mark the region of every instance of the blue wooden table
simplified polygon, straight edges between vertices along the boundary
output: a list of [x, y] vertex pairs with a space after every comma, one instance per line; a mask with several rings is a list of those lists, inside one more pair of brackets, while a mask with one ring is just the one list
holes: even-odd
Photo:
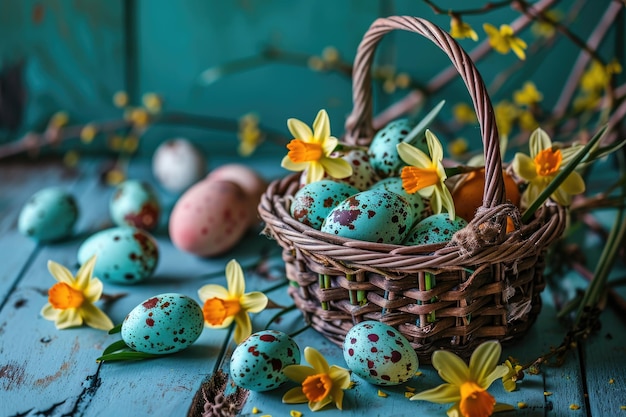
[[[96, 363], [104, 347], [118, 339], [104, 332], [85, 327], [61, 331], [38, 314], [47, 300], [47, 291], [54, 282], [46, 267], [47, 260], [53, 260], [77, 272], [76, 251], [86, 237], [111, 225], [107, 205], [113, 189], [99, 181], [103, 160], [86, 160], [72, 170], [53, 160], [40, 160], [33, 162], [0, 161], [0, 416], [165, 416], [202, 415], [206, 403], [224, 397], [240, 409], [236, 415], [289, 416], [293, 409], [305, 416], [314, 415], [305, 404], [287, 405], [280, 402], [289, 385], [264, 393], [237, 391], [228, 379], [229, 357], [235, 347], [229, 330], [204, 330], [198, 341], [188, 349], [162, 358], [131, 362]], [[539, 374], [526, 376], [514, 393], [506, 393], [498, 381], [490, 390], [499, 402], [511, 403], [517, 410], [502, 415], [540, 416], [626, 416], [626, 334], [623, 320], [610, 307], [601, 314], [602, 327], [587, 342], [575, 347], [562, 367], [542, 367]], [[165, 218], [156, 234], [161, 254], [159, 265], [152, 280], [132, 287], [105, 284], [105, 293], [126, 295], [102, 307], [115, 323], [120, 323], [134, 306], [151, 296], [166, 292], [178, 292], [197, 299], [197, 289], [208, 283], [225, 284], [223, 270], [230, 259], [237, 259], [245, 270], [248, 290], [265, 291], [274, 302], [287, 306], [292, 304], [285, 289], [286, 280], [278, 246], [266, 237], [251, 232], [230, 252], [218, 258], [202, 259], [180, 251], [169, 242]], [[326, 416], [443, 416], [448, 406], [408, 400], [404, 393], [411, 389], [418, 391], [439, 385], [441, 381], [432, 366], [422, 365], [419, 374], [404, 385], [387, 388], [373, 386], [353, 375], [354, 387], [346, 392], [343, 412], [329, 407], [317, 413]], [[62, 186], [76, 196], [81, 214], [73, 237], [60, 243], [40, 245], [17, 232], [17, 217], [22, 206], [35, 191], [50, 185]], [[536, 324], [523, 340], [504, 348], [503, 361], [509, 354], [525, 364], [561, 343], [567, 328], [558, 322], [550, 291], [545, 291], [543, 309]], [[300, 347], [313, 346], [323, 353], [330, 363], [346, 367], [341, 350], [310, 328], [294, 337]], [[292, 333], [306, 326], [296, 310], [271, 323], [270, 328]], [[129, 166], [129, 177], [154, 182], [147, 161], [135, 160]], [[276, 165], [252, 160], [251, 165], [269, 179], [285, 174]], [[263, 329], [277, 310], [269, 310], [253, 316], [254, 330]], [[160, 189], [160, 198], [167, 214], [176, 200], [176, 196]], [[571, 292], [583, 284], [572, 277], [564, 277], [562, 287]], [[213, 162], [214, 167], [228, 160]], [[388, 396], [379, 396], [379, 389]]]

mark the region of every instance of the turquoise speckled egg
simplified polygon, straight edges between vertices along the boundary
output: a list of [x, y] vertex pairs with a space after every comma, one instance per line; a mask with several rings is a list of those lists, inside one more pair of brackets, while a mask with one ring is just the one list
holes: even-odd
[[121, 284], [135, 284], [144, 280], [151, 276], [157, 265], [159, 258], [159, 253], [157, 244], [153, 237], [145, 231], [130, 227], [117, 227], [98, 232], [84, 241], [78, 249], [78, 262], [82, 264], [95, 254], [97, 259], [93, 274], [106, 282]]
[[111, 198], [109, 206], [111, 218], [116, 225], [121, 226], [130, 226], [148, 230], [153, 230], [159, 225], [160, 205], [156, 194], [151, 186], [145, 182], [134, 180], [127, 180], [117, 186]]
[[254, 391], [260, 392], [273, 389], [281, 385], [288, 379], [282, 371], [286, 366], [300, 363], [300, 349], [291, 337], [282, 332], [274, 330], [265, 330], [253, 334], [244, 340], [233, 352], [230, 362], [230, 375], [234, 382], [240, 387]]
[[204, 328], [204, 319], [202, 310], [196, 301], [185, 295], [173, 293], [166, 293], [149, 298], [138, 305], [127, 315], [122, 324], [121, 335], [124, 342], [131, 348], [139, 352], [154, 354], [164, 354], [173, 353], [187, 348], [197, 340]]
[[409, 246], [416, 245], [421, 245], [443, 243], [450, 241], [454, 233], [462, 229], [468, 224], [463, 218], [456, 216], [454, 220], [450, 220], [449, 213], [439, 213], [425, 218], [415, 225], [411, 230], [405, 239], [404, 244]]
[[[397, 145], [405, 140], [407, 135], [410, 133], [414, 126], [408, 119], [399, 119], [389, 123], [383, 128], [376, 133], [369, 147], [368, 153], [370, 157], [370, 164], [376, 173], [382, 178], [398, 175], [402, 167], [406, 165], [397, 152]], [[428, 154], [428, 148], [424, 137], [411, 140], [410, 144], [414, 146]]]
[[352, 195], [358, 193], [358, 189], [345, 183], [331, 180], [320, 180], [306, 185], [297, 191], [293, 199], [290, 209], [291, 215], [300, 222], [319, 230], [324, 220], [333, 208]]
[[409, 230], [413, 221], [413, 210], [408, 202], [397, 194], [381, 189], [363, 191], [354, 195], [345, 200], [331, 211], [322, 225], [321, 231], [327, 233], [347, 238], [380, 243], [401, 244]]
[[405, 191], [402, 184], [402, 179], [399, 177], [390, 177], [382, 180], [373, 185], [371, 189], [377, 189], [381, 188], [399, 195], [409, 202], [409, 203], [413, 209], [413, 221], [414, 223], [419, 221], [425, 217], [427, 212], [424, 201], [418, 192], [411, 194]]
[[55, 187], [51, 187], [40, 190], [31, 197], [20, 212], [18, 220], [18, 230], [24, 235], [39, 241], [52, 241], [61, 239], [72, 234], [73, 228], [78, 217], [78, 207], [73, 196], [60, 188]]
[[407, 339], [396, 329], [383, 323], [375, 321], [366, 321], [353, 326], [346, 335], [343, 346], [343, 355], [348, 368], [366, 381], [376, 385], [397, 385], [407, 381], [415, 375], [419, 364], [417, 355]]

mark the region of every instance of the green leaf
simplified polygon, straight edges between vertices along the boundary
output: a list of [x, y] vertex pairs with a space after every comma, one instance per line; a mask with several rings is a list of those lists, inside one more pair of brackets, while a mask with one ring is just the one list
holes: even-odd
[[522, 219], [522, 223], [527, 223], [532, 217], [536, 211], [552, 193], [554, 193], [563, 182], [578, 166], [586, 158], [588, 158], [590, 151], [595, 145], [605, 134], [607, 127], [605, 124], [594, 136], [572, 159], [566, 167], [560, 172], [555, 177], [541, 193], [537, 198], [523, 214]]
[[110, 330], [109, 330], [108, 334], [115, 334], [121, 332], [122, 324], [121, 322], [120, 324], [116, 325]]
[[403, 142], [411, 144], [416, 140], [424, 136], [425, 132], [429, 126], [437, 116], [445, 104], [445, 100], [443, 100], [435, 106], [406, 136], [403, 140]]
[[129, 348], [125, 341], [121, 340], [118, 340], [110, 345], [106, 348], [104, 350], [102, 354], [105, 355], [121, 350], [127, 348]]
[[164, 355], [144, 353], [131, 350], [126, 350], [128, 351], [123, 351], [100, 356], [100, 357], [96, 359], [97, 362], [108, 361], [118, 361], [137, 360], [150, 359], [160, 357]]

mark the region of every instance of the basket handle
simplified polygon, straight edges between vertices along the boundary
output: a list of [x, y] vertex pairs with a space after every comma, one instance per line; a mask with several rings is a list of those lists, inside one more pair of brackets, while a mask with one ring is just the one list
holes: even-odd
[[393, 30], [398, 29], [420, 34], [433, 42], [446, 53], [461, 76], [470, 94], [479, 121], [485, 156], [485, 187], [483, 195], [483, 207], [492, 208], [505, 202], [505, 196], [498, 133], [493, 108], [484, 83], [477, 69], [469, 56], [449, 34], [434, 24], [424, 19], [407, 16], [394, 16], [387, 18], [380, 18], [374, 21], [364, 36], [358, 48], [353, 68], [353, 109], [346, 121], [346, 128], [345, 142], [354, 145], [369, 145], [374, 135], [372, 120], [373, 108], [371, 70], [375, 48], [384, 35]]

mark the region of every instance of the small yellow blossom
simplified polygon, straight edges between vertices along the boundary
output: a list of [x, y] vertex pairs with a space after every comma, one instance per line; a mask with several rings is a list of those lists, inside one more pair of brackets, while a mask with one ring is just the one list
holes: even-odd
[[[582, 149], [581, 145], [560, 149], [553, 146], [550, 137], [541, 129], [536, 129], [531, 135], [529, 140], [530, 150], [530, 156], [518, 152], [513, 159], [512, 166], [516, 175], [526, 181], [528, 185], [522, 196], [521, 203], [522, 207], [528, 207], [533, 202], [558, 174], [575, 156]], [[568, 176], [559, 187], [551, 196], [553, 200], [564, 206], [571, 204], [571, 196], [582, 193], [585, 189], [583, 178], [574, 170]]]
[[255, 151], [259, 144], [263, 141], [264, 137], [259, 127], [259, 119], [257, 115], [253, 113], [247, 113], [239, 119], [239, 127], [238, 134], [239, 144], [238, 151], [240, 155], [246, 157], [251, 155]]
[[60, 112], [55, 113], [51, 118], [49, 123], [51, 127], [56, 128], [60, 128], [66, 125], [69, 121], [69, 116], [67, 112], [60, 111]]
[[346, 369], [335, 365], [329, 366], [325, 358], [315, 349], [311, 347], [305, 347], [304, 354], [305, 360], [312, 366], [298, 365], [289, 365], [284, 368], [283, 372], [288, 378], [301, 385], [291, 389], [285, 393], [282, 399], [283, 403], [308, 403], [309, 408], [313, 411], [318, 411], [330, 403], [334, 403], [337, 408], [341, 410], [344, 394], [343, 390], [347, 389], [350, 385], [350, 372]]
[[405, 89], [409, 87], [410, 87], [411, 81], [411, 80], [410, 76], [406, 73], [402, 72], [403, 73], [398, 73], [395, 77], [395, 84], [398, 88]]
[[122, 148], [124, 152], [130, 154], [134, 153], [138, 149], [139, 141], [138, 137], [134, 135], [129, 135], [124, 139], [122, 144]]
[[610, 378], [609, 380], [609, 384], [614, 384], [615, 382], [614, 378]]
[[388, 394], [383, 391], [379, 389], [377, 392], [378, 397], [387, 398], [388, 396]]
[[535, 118], [532, 112], [528, 110], [523, 110], [519, 115], [518, 121], [520, 127], [524, 130], [528, 131], [532, 131], [538, 128], [539, 124]]
[[463, 124], [473, 124], [477, 123], [477, 117], [473, 107], [466, 103], [459, 103], [454, 106], [452, 110], [455, 120]]
[[302, 417], [303, 414], [299, 411], [295, 410], [291, 410], [290, 413], [290, 417]]
[[601, 92], [609, 85], [613, 75], [621, 73], [622, 68], [618, 61], [613, 61], [605, 66], [601, 63], [595, 60], [594, 60], [581, 78], [580, 85], [581, 90], [587, 92]]
[[107, 184], [112, 186], [117, 185], [123, 182], [126, 178], [126, 177], [125, 173], [121, 170], [116, 168], [109, 171], [106, 174], [105, 180]]
[[314, 71], [323, 71], [325, 68], [325, 63], [323, 59], [317, 56], [311, 56], [308, 60], [307, 64], [310, 69]]
[[337, 49], [333, 46], [328, 46], [322, 50], [322, 58], [324, 62], [331, 65], [335, 64], [339, 61], [340, 57], [340, 55]]
[[288, 153], [281, 162], [281, 166], [291, 171], [306, 171], [305, 183], [312, 183], [321, 180], [326, 172], [332, 178], [344, 178], [352, 175], [352, 166], [345, 160], [339, 157], [331, 156], [338, 144], [338, 139], [332, 136], [330, 132], [330, 123], [326, 110], [320, 110], [313, 124], [313, 131], [302, 121], [293, 118], [288, 120], [288, 127], [290, 132], [294, 137], [287, 146]]
[[574, 403], [570, 404], [569, 408], [571, 409], [569, 410], [579, 410], [581, 407], [577, 404]]
[[151, 113], [159, 113], [162, 108], [162, 100], [160, 96], [154, 93], [145, 93], [142, 98], [143, 104], [147, 110]]
[[514, 409], [511, 405], [497, 404], [495, 398], [486, 391], [492, 383], [506, 374], [507, 368], [501, 365], [497, 365], [501, 352], [501, 347], [498, 341], [487, 341], [478, 346], [471, 356], [469, 367], [459, 356], [444, 350], [438, 350], [433, 353], [432, 358], [433, 365], [441, 377], [446, 383], [432, 389], [424, 391], [413, 396], [410, 400], [423, 400], [438, 403], [455, 403], [448, 411], [448, 416], [461, 416], [466, 417], [489, 416], [494, 412]]
[[107, 315], [94, 305], [101, 297], [103, 289], [102, 282], [97, 278], [92, 278], [93, 271], [96, 261], [95, 255], [82, 265], [75, 277], [70, 272], [67, 268], [53, 261], [48, 261], [48, 270], [57, 282], [48, 292], [48, 303], [41, 309], [41, 314], [45, 319], [54, 321], [57, 329], [64, 329], [85, 324], [94, 328], [109, 331], [114, 325]]
[[553, 22], [558, 22], [562, 19], [563, 15], [560, 11], [556, 10], [550, 10], [544, 13], [551, 20], [541, 19], [534, 22], [531, 27], [531, 31], [534, 35], [538, 37], [542, 37], [548, 39], [553, 37], [556, 32], [556, 28]]
[[258, 414], [260, 411], [257, 407], [253, 407], [252, 409], [252, 413], [254, 414]]
[[92, 142], [95, 137], [97, 133], [97, 130], [95, 125], [91, 124], [86, 124], [81, 130], [80, 134], [80, 138], [83, 143], [88, 144]]
[[574, 100], [573, 106], [574, 110], [578, 112], [582, 111], [593, 110], [599, 106], [601, 102], [601, 96], [599, 92], [585, 92], [585, 93], [578, 95]]
[[146, 109], [142, 108], [133, 108], [135, 109], [130, 109], [126, 112], [125, 116], [127, 120], [131, 122], [137, 127], [143, 127], [147, 126], [150, 120], [150, 116]]
[[469, 38], [474, 41], [478, 41], [478, 36], [471, 26], [460, 19], [456, 17], [452, 17], [450, 24], [450, 30], [449, 32], [452, 37], [459, 39]]
[[496, 124], [498, 128], [499, 134], [505, 136], [509, 136], [512, 130], [515, 121], [519, 115], [520, 111], [518, 107], [511, 103], [505, 100], [504, 100], [497, 103], [494, 107], [494, 111], [496, 120]]
[[458, 138], [453, 140], [453, 141], [449, 143], [447, 148], [449, 153], [453, 156], [459, 156], [463, 155], [468, 151], [469, 147], [467, 141], [463, 138]]
[[113, 102], [116, 107], [121, 108], [127, 106], [129, 101], [129, 98], [127, 93], [123, 91], [119, 91], [114, 94], [113, 98]]
[[445, 183], [447, 176], [442, 162], [443, 158], [443, 149], [440, 142], [437, 138], [430, 130], [426, 130], [425, 134], [430, 157], [422, 151], [407, 143], [403, 142], [397, 145], [397, 150], [400, 157], [408, 166], [404, 167], [401, 172], [402, 184], [404, 189], [410, 194], [418, 192], [422, 198], [429, 198], [433, 214], [441, 213], [442, 208], [446, 208], [449, 214], [450, 219], [455, 219], [455, 206], [450, 192]]
[[518, 363], [514, 362], [507, 358], [503, 365], [507, 367], [507, 372], [502, 378], [503, 385], [505, 390], [509, 392], [515, 391], [517, 387], [516, 385], [517, 377], [522, 368]]
[[502, 54], [506, 54], [511, 50], [516, 54], [519, 59], [524, 60], [525, 58], [525, 54], [524, 49], [527, 49], [527, 44], [520, 38], [516, 37], [511, 26], [505, 24], [501, 25], [499, 29], [489, 23], [485, 23], [483, 27], [489, 38], [489, 42], [493, 49]]
[[109, 138], [108, 143], [110, 149], [117, 152], [121, 150], [123, 146], [124, 139], [122, 136], [118, 135], [114, 135]]
[[542, 101], [543, 97], [542, 93], [538, 91], [535, 84], [530, 81], [526, 81], [521, 90], [516, 90], [513, 95], [514, 101], [517, 105], [522, 106], [531, 106]]
[[66, 152], [63, 158], [63, 162], [65, 166], [70, 167], [74, 167], [78, 164], [79, 158], [79, 153], [76, 151], [72, 150], [67, 152]]
[[268, 298], [261, 292], [255, 292], [245, 293], [245, 281], [242, 268], [236, 260], [232, 260], [227, 264], [225, 272], [228, 288], [213, 284], [207, 284], [198, 290], [199, 297], [203, 303], [203, 310], [205, 325], [211, 328], [225, 328], [235, 321], [234, 339], [236, 343], [240, 343], [252, 333], [252, 327], [249, 313], [257, 313], [261, 311], [267, 306]]

